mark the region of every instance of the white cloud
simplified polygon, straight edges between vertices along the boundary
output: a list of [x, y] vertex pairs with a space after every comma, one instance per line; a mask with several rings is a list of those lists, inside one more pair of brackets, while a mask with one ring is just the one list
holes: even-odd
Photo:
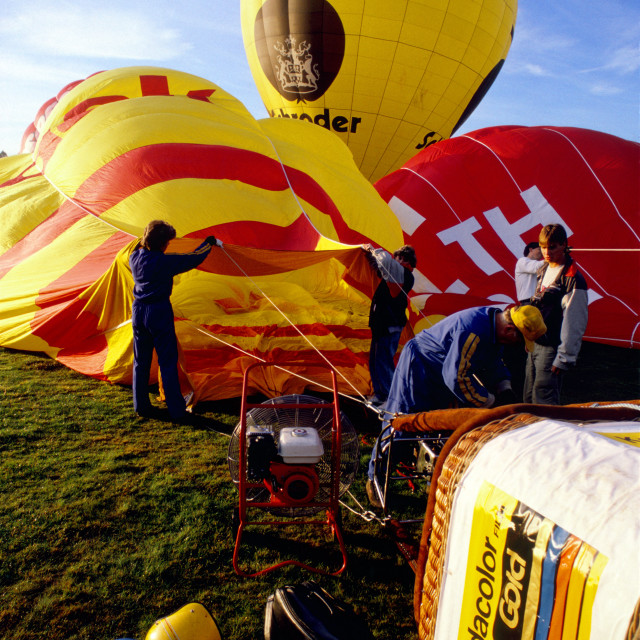
[[527, 55], [552, 53], [571, 49], [575, 44], [575, 38], [569, 37], [548, 31], [540, 27], [525, 25], [521, 27], [517, 21], [514, 39], [514, 47], [520, 50]]
[[581, 73], [589, 73], [603, 71], [613, 71], [620, 75], [626, 75], [636, 72], [640, 67], [640, 46], [627, 46], [615, 50], [609, 57], [609, 61], [600, 66], [582, 70]]
[[523, 65], [523, 69], [528, 73], [532, 75], [542, 77], [548, 76], [552, 75], [540, 66], [540, 65], [528, 63]]
[[632, 73], [636, 71], [640, 68], [640, 45], [628, 46], [615, 51], [610, 62], [604, 67], [610, 69], [615, 70], [623, 74]]
[[589, 88], [589, 92], [594, 95], [603, 96], [608, 96], [617, 95], [625, 91], [619, 87], [610, 84], [604, 83], [598, 83], [593, 85]]
[[9, 52], [0, 57], [0, 75], [5, 83], [10, 80], [19, 81], [20, 84], [33, 87], [37, 86], [50, 85], [58, 90], [68, 83], [76, 79], [87, 76], [84, 70], [73, 69], [66, 65], [53, 61], [48, 62], [40, 57], [23, 55], [15, 55]]
[[180, 56], [192, 48], [177, 29], [164, 25], [155, 15], [134, 10], [100, 7], [57, 6], [37, 7], [28, 5], [9, 18], [0, 29], [5, 36], [20, 44], [20, 50], [53, 56], [64, 56], [90, 58], [166, 61]]

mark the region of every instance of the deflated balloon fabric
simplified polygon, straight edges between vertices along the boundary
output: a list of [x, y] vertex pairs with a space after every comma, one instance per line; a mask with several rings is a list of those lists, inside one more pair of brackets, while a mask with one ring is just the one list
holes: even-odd
[[[211, 234], [224, 242], [199, 269], [176, 278], [172, 298], [182, 359], [184, 390], [199, 400], [239, 396], [243, 369], [256, 359], [313, 362], [325, 358], [340, 372], [340, 384], [349, 392], [369, 392], [367, 319], [369, 298], [376, 283], [358, 245], [369, 241], [393, 250], [403, 243], [401, 227], [391, 210], [357, 169], [346, 146], [329, 132], [304, 122], [288, 120], [255, 120], [240, 102], [212, 82], [185, 73], [153, 67], [134, 67], [97, 73], [83, 81], [69, 85], [42, 112], [45, 122], [28, 130], [32, 152], [0, 160], [0, 198], [3, 233], [0, 239], [0, 346], [44, 352], [80, 372], [112, 382], [130, 383], [133, 354], [130, 318], [132, 280], [126, 257], [150, 219], [167, 219], [179, 235], [168, 251], [188, 251]], [[276, 396], [303, 389], [307, 383], [271, 367], [268, 375], [256, 381], [254, 389]], [[327, 377], [311, 378], [324, 384]]]

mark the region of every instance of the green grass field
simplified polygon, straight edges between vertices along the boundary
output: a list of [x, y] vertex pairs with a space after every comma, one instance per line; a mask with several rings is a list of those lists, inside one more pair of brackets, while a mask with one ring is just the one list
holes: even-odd
[[[412, 612], [413, 574], [377, 521], [368, 522], [343, 508], [343, 525], [349, 558], [347, 570], [338, 577], [317, 575], [292, 567], [253, 578], [239, 578], [233, 570], [232, 512], [239, 500], [226, 466], [229, 437], [239, 418], [239, 399], [198, 405], [198, 421], [188, 426], [136, 418], [131, 409], [131, 390], [83, 377], [40, 355], [0, 349], [0, 637], [14, 640], [51, 639], [60, 640], [133, 638], [143, 640], [153, 622], [190, 602], [201, 601], [217, 619], [224, 640], [261, 638], [266, 598], [278, 586], [313, 579], [355, 608], [367, 621], [377, 639], [404, 640], [417, 638]], [[566, 380], [563, 402], [601, 401], [640, 398], [640, 352], [586, 343], [577, 369]], [[289, 557], [327, 568], [337, 567], [341, 559], [336, 544], [322, 528], [295, 526], [283, 529], [262, 526], [246, 535], [241, 550], [241, 565], [256, 568]], [[366, 464], [379, 424], [361, 405], [347, 401], [342, 406], [361, 436], [361, 467], [351, 492], [365, 505], [364, 479]], [[427, 499], [421, 491], [414, 498], [421, 509]]]

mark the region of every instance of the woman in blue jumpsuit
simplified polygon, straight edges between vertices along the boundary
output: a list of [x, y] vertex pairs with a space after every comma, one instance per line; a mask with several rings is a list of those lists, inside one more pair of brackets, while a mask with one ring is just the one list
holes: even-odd
[[181, 392], [178, 375], [178, 350], [174, 324], [174, 315], [170, 300], [174, 276], [195, 268], [203, 262], [217, 242], [214, 236], [209, 237], [190, 254], [165, 254], [169, 242], [176, 237], [176, 231], [168, 222], [155, 220], [148, 224], [141, 240], [128, 259], [134, 279], [134, 299], [132, 307], [132, 321], [134, 342], [133, 395], [134, 410], [142, 417], [149, 417], [153, 411], [149, 398], [149, 379], [154, 347], [157, 354], [167, 406], [172, 419], [179, 420], [186, 415], [186, 404]]

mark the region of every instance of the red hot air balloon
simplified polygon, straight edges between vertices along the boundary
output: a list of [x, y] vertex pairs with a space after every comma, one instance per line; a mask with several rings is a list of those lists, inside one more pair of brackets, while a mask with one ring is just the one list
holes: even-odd
[[[640, 182], [638, 178], [640, 144], [600, 132], [576, 128], [501, 126], [476, 131], [438, 143], [420, 152], [397, 171], [378, 181], [375, 186], [400, 219], [406, 241], [414, 245], [420, 261], [414, 303], [423, 309], [424, 316], [442, 316], [465, 307], [489, 303], [515, 302], [514, 269], [527, 241], [537, 240], [541, 227], [554, 222], [566, 226], [573, 255], [589, 286], [589, 322], [584, 339], [621, 346], [640, 347], [640, 287], [637, 282], [640, 271]], [[416, 329], [422, 328], [426, 320], [415, 318]]]

